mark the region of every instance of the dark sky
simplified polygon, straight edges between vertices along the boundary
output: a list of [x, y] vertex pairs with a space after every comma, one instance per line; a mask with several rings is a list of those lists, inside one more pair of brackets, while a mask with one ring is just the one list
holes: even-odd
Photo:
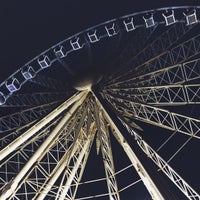
[[[103, 0], [99, 1], [91, 0], [41, 0], [29, 1], [25, 0], [17, 1], [5, 0], [7, 1], [1, 1], [0, 6], [0, 82], [1, 82], [21, 66], [32, 58], [51, 46], [64, 39], [80, 31], [110, 19], [118, 17], [135, 12], [145, 10], [167, 6], [188, 5], [200, 5], [200, 0], [141, 0], [137, 1], [129, 0]], [[125, 200], [133, 199], [140, 200], [149, 199], [145, 194], [137, 194], [139, 195], [131, 198], [129, 192], [129, 196], [124, 195]], [[192, 170], [189, 164], [194, 165], [194, 160], [190, 160], [191, 163], [187, 163], [188, 171]], [[184, 164], [184, 155], [178, 159]], [[117, 153], [117, 148], [113, 150]], [[122, 151], [119, 155], [123, 155]], [[153, 132], [153, 127], [150, 132]]]
[[0, 34], [1, 54], [0, 59], [1, 67], [5, 72], [0, 74], [0, 80], [4, 79], [12, 72], [17, 69], [22, 65], [35, 56], [52, 45], [73, 34], [82, 30], [110, 19], [118, 17], [138, 11], [145, 10], [152, 8], [156, 8], [175, 5], [199, 5], [199, 0], [184, 0], [173, 1], [165, 0], [156, 0], [152, 1], [144, 0], [137, 1], [125, 0], [118, 1], [110, 0], [108, 1], [104, 0], [100, 1], [84, 0], [86, 1], [76, 0], [70, 1], [63, 0], [55, 1], [51, 0], [35, 1], [28, 1], [24, 0], [18, 1], [12, 1], [8, 0], [0, 3], [0, 18], [1, 30]]

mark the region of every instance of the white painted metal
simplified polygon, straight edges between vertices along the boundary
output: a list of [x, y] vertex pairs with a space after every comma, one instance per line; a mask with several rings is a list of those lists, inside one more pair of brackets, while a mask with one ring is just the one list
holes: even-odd
[[97, 98], [96, 98], [98, 105], [102, 110], [105, 118], [113, 130], [113, 134], [120, 144], [124, 150], [128, 157], [132, 163], [138, 174], [141, 178], [143, 182], [151, 196], [153, 200], [164, 200], [164, 198], [157, 187], [156, 186], [151, 178], [133, 151], [123, 136], [120, 131], [115, 124], [106, 111], [103, 107], [101, 103], [99, 102]]
[[200, 139], [199, 132], [200, 134], [200, 120], [176, 113], [171, 112], [165, 109], [157, 108], [159, 107], [150, 106], [145, 104], [129, 101], [125, 99], [122, 97], [117, 97], [119, 98], [109, 95], [105, 95], [106, 99], [117, 109], [122, 110], [127, 112], [136, 119], [152, 124], [171, 130], [177, 131], [184, 134]]
[[153, 86], [149, 87], [132, 87], [122, 88], [120, 87], [115, 89], [111, 89], [103, 92], [121, 96], [122, 96], [128, 100], [133, 101], [145, 103], [161, 106], [164, 105], [170, 106], [188, 104], [200, 104], [200, 84], [183, 85], [179, 85], [176, 84], [172, 85]]
[[[78, 95], [73, 98], [69, 99], [71, 100], [70, 103], [73, 103], [76, 99], [77, 101], [77, 96], [81, 97], [73, 106], [66, 115], [56, 127], [48, 137], [45, 141], [39, 148], [35, 153], [29, 160], [24, 167], [17, 175], [12, 182], [9, 188], [3, 192], [1, 196], [0, 195], [0, 200], [4, 200], [6, 199], [14, 193], [18, 185], [26, 174], [31, 168], [38, 159], [40, 157], [46, 153], [49, 149], [49, 148], [52, 143], [56, 138], [66, 123], [70, 118], [77, 108], [82, 104], [86, 97], [88, 93], [89, 92], [84, 92], [80, 94], [82, 95]], [[68, 101], [66, 106], [65, 104], [65, 109], [69, 106], [69, 102]]]
[[45, 185], [42, 191], [40, 191], [38, 196], [32, 199], [43, 200], [46, 196], [48, 192], [49, 192], [56, 181], [63, 171], [66, 166], [66, 163], [68, 159], [70, 151], [67, 151], [58, 164], [54, 169], [51, 176], [49, 181]]
[[86, 93], [83, 92], [78, 94], [76, 94], [69, 99], [60, 106], [54, 110], [44, 118], [38, 122], [38, 123], [33, 126], [23, 134], [15, 140], [10, 144], [0, 151], [0, 161], [10, 154], [15, 150], [22, 144], [30, 138], [38, 131], [52, 120], [67, 108], [79, 99]]
[[101, 147], [103, 159], [106, 176], [109, 195], [110, 200], [120, 200], [119, 192], [117, 182], [115, 176], [115, 171], [114, 164], [111, 147], [109, 134], [108, 129], [108, 125], [103, 117], [101, 110], [99, 113], [100, 126], [99, 128], [101, 139]]
[[84, 145], [83, 143], [83, 146], [79, 155], [77, 159], [76, 163], [74, 163], [74, 166], [72, 170], [70, 170], [72, 171], [68, 170], [69, 176], [67, 181], [63, 188], [59, 198], [59, 200], [64, 200], [67, 193], [75, 176], [76, 172], [80, 166], [81, 163], [84, 157], [86, 150], [87, 150], [90, 143], [90, 140], [86, 140], [85, 143]]
[[195, 200], [200, 199], [200, 195], [181, 177], [167, 162], [156, 153], [156, 151], [151, 148], [137, 133], [126, 124], [123, 122], [124, 125], [131, 134], [134, 135], [134, 139], [138, 142], [137, 143], [147, 156], [164, 172], [168, 177], [183, 193], [187, 198], [191, 200]]

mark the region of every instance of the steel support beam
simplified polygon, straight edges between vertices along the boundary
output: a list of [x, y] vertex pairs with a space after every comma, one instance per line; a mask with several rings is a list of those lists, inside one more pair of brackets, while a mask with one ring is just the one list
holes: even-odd
[[60, 103], [60, 101], [57, 101], [46, 104], [37, 106], [23, 110], [20, 112], [14, 113], [10, 115], [4, 116], [0, 118], [0, 133], [9, 132], [19, 128], [36, 120], [40, 119], [51, 111], [52, 111], [53, 107], [54, 105], [54, 107]]
[[100, 133], [99, 133], [101, 141], [101, 148], [104, 164], [105, 172], [106, 174], [107, 184], [109, 195], [110, 200], [120, 200], [119, 192], [117, 182], [115, 176], [115, 170], [114, 163], [113, 159], [111, 146], [108, 128], [108, 125], [103, 116], [102, 112], [100, 111], [99, 115], [100, 125], [99, 129]]
[[120, 144], [130, 160], [136, 170], [138, 174], [141, 178], [148, 191], [153, 199], [158, 200], [156, 199], [163, 200], [164, 200], [164, 198], [154, 183], [140, 161], [127, 142], [113, 121], [110, 117], [109, 115], [103, 107], [101, 103], [99, 102], [97, 98], [96, 98], [98, 106], [102, 109], [103, 114], [107, 122], [111, 127], [113, 130], [113, 134], [119, 143]]
[[121, 111], [129, 113], [134, 119], [137, 119], [146, 123], [148, 123], [164, 128], [182, 133], [198, 139], [200, 139], [199, 132], [200, 134], [200, 120], [168, 111], [168, 110], [155, 107], [148, 105], [147, 105], [140, 103], [129, 101], [121, 97], [106, 95], [105, 96], [106, 100], [115, 107], [115, 109]]
[[163, 105], [172, 106], [176, 105], [193, 104], [200, 104], [200, 84], [195, 84], [191, 85], [176, 85], [154, 86], [148, 87], [130, 88], [126, 88], [105, 90], [102, 92], [112, 95], [118, 95], [127, 99], [128, 100], [138, 102], [161, 106]]
[[[87, 92], [83, 92], [78, 95], [77, 95], [70, 99], [70, 101], [65, 102], [60, 108], [60, 110], [65, 109], [69, 107], [69, 103], [71, 105], [73, 102], [77, 101], [73, 106], [63, 119], [61, 121], [52, 132], [45, 141], [38, 149], [35, 153], [29, 160], [24, 167], [17, 175], [12, 182], [9, 188], [2, 193], [0, 197], [0, 200], [4, 200], [8, 198], [14, 193], [15, 193], [16, 189], [20, 183], [23, 179], [26, 174], [31, 168], [33, 165], [38, 159], [40, 157], [45, 154], [48, 150], [50, 145], [58, 135], [65, 125], [77, 108], [82, 104], [86, 97], [88, 93]], [[1, 153], [2, 159], [10, 153], [9, 148], [5, 148], [4, 152], [2, 149]], [[16, 143], [16, 141], [9, 147], [12, 148], [14, 150], [19, 144], [18, 140]], [[44, 124], [47, 124], [47, 119], [44, 119]], [[25, 134], [27, 140], [29, 135], [29, 133], [27, 137]], [[78, 100], [79, 98], [78, 102], [76, 97], [79, 97]], [[20, 144], [24, 143], [21, 140]]]
[[191, 29], [195, 26], [187, 26], [186, 27], [184, 23], [176, 23], [172, 26], [163, 33], [157, 38], [151, 44], [147, 46], [135, 56], [134, 56], [128, 64], [129, 68], [127, 70], [128, 72], [121, 74], [116, 78], [112, 79], [110, 83], [112, 83], [126, 80], [128, 75], [133, 74], [141, 74], [143, 69], [144, 68], [140, 67], [144, 65], [142, 64], [148, 62], [153, 59], [151, 58], [156, 59], [161, 55], [167, 52], [170, 47], [182, 37]]
[[76, 92], [69, 92], [44, 92], [36, 93], [18, 94], [14, 94], [10, 97], [7, 99], [6, 103], [0, 106], [1, 107], [29, 107], [43, 105], [49, 103], [51, 103], [57, 101], [63, 101], [67, 99], [70, 96]]
[[123, 124], [131, 134], [132, 136], [133, 134], [134, 138], [139, 146], [148, 157], [149, 158], [156, 164], [179, 189], [187, 198], [191, 200], [195, 200], [200, 199], [200, 195], [181, 177], [177, 172], [173, 170], [165, 160], [158, 155], [158, 153], [149, 146], [138, 134], [125, 123], [122, 121]]
[[44, 118], [37, 123], [23, 134], [22, 134], [20, 138], [15, 139], [12, 143], [8, 145], [3, 149], [0, 152], [0, 160], [2, 160], [8, 155], [11, 153], [17, 148], [31, 137], [38, 131], [43, 127], [53, 120], [56, 117], [65, 110], [71, 105], [75, 102], [81, 98], [85, 97], [85, 93], [83, 91], [82, 93], [76, 94], [73, 97], [66, 101], [60, 106], [54, 110]]

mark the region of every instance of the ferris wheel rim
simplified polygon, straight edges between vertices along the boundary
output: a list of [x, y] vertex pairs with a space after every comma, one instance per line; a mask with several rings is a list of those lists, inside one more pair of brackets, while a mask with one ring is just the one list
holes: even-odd
[[[140, 15], [142, 15], [146, 13], [146, 11], [142, 11], [134, 14], [126, 15], [122, 17], [107, 21], [96, 26], [94, 26], [88, 29], [86, 29], [60, 42], [55, 45], [54, 45], [37, 56], [27, 63], [30, 64], [33, 60], [37, 60], [41, 57], [39, 56], [44, 56], [43, 58], [45, 59], [46, 53], [50, 50], [54, 51], [56, 47], [63, 44], [71, 39], [73, 39], [81, 34], [84, 34], [94, 29], [103, 26], [105, 29], [105, 26], [113, 23], [117, 21], [118, 20], [122, 20], [127, 19], [133, 16]], [[175, 10], [176, 9], [185, 9], [192, 8], [199, 9], [200, 7], [200, 6], [184, 6], [180, 7], [167, 7], [167, 9]], [[166, 10], [166, 8], [159, 8], [161, 9], [149, 10], [148, 9], [148, 13], [157, 12], [157, 11], [162, 12]], [[135, 137], [140, 139], [136, 141], [139, 142], [141, 142], [141, 144], [144, 144], [142, 138], [138, 138], [140, 137], [138, 135], [134, 135]], [[3, 103], [4, 99], [1, 100], [2, 97], [3, 99], [3, 94], [0, 90], [0, 102], [2, 101]], [[28, 66], [27, 65], [26, 63], [22, 68], [20, 68], [18, 72], [17, 70], [14, 74], [20, 72], [23, 68], [24, 66]], [[191, 138], [196, 136], [197, 132], [194, 135], [190, 134]], [[10, 78], [14, 78], [16, 77], [12, 74], [8, 79]], [[17, 90], [16, 91], [20, 90], [22, 83]], [[166, 87], [165, 86], [158, 87], [162, 89]], [[151, 87], [147, 87], [144, 89], [151, 89]], [[11, 95], [15, 93], [15, 91], [11, 93], [9, 94]], [[144, 24], [141, 25], [144, 27], [146, 26], [144, 22]], [[179, 22], [183, 23], [186, 21], [181, 21]], [[44, 70], [48, 69], [46, 68], [48, 67], [44, 67]], [[7, 96], [5, 100], [5, 102], [7, 98], [11, 96]], [[45, 60], [48, 63], [49, 59]], [[0, 86], [1, 89], [3, 82]], [[164, 24], [162, 21], [160, 24]], [[172, 86], [173, 89], [176, 86]], [[144, 147], [148, 149], [148, 147], [146, 146]], [[75, 49], [74, 51], [78, 50], [79, 49]], [[106, 36], [109, 37], [109, 34]], [[199, 86], [197, 85], [192, 85], [195, 86]], [[187, 85], [184, 86], [187, 87]], [[4, 101], [3, 105], [5, 103]], [[152, 109], [153, 107], [153, 106], [151, 107]], [[164, 110], [163, 108], [162, 112]], [[163, 166], [166, 167], [166, 165]], [[5, 83], [7, 80], [6, 78], [6, 80]], [[144, 106], [145, 108], [145, 103]], [[144, 21], [145, 22], [145, 18]], [[180, 86], [179, 84], [178, 86]], [[148, 107], [150, 108], [150, 106]], [[158, 108], [157, 110], [159, 110]], [[76, 41], [77, 43], [77, 40]], [[193, 124], [193, 121], [192, 122]]]
[[[147, 10], [136, 12], [116, 18], [111, 19], [94, 26], [85, 29], [66, 38], [45, 50], [23, 65], [6, 79], [0, 83], [0, 106], [6, 103], [6, 100], [22, 87], [28, 80], [34, 78], [36, 74], [40, 73], [41, 71], [45, 70], [55, 62], [62, 58], [67, 57], [67, 55], [74, 51], [81, 49], [86, 43], [79, 45], [79, 36], [83, 35], [87, 35], [87, 40], [91, 43], [95, 43], [106, 37], [112, 37], [113, 35], [109, 33], [109, 29], [108, 25], [112, 24], [112, 29], [115, 25], [115, 21], [118, 25], [118, 21], [124, 22], [123, 27], [116, 26], [120, 30], [133, 31], [140, 27], [144, 27], [148, 28], [153, 26], [156, 24], [165, 24], [167, 26], [172, 24], [167, 24], [166, 18], [163, 14], [164, 11], [173, 11], [182, 10], [186, 12], [193, 10], [196, 15], [196, 9], [200, 9], [200, 6], [171, 6], [167, 7]], [[71, 46], [73, 48], [63, 54], [58, 56], [56, 53], [56, 48], [62, 48], [64, 44], [66, 45], [67, 41]], [[162, 15], [163, 19], [158, 21], [153, 20], [153, 25], [148, 25], [146, 20], [150, 17], [151, 18], [156, 12], [161, 12], [160, 15]], [[143, 18], [143, 23], [137, 24], [135, 25], [133, 21], [129, 21], [132, 23], [132, 28], [129, 30], [127, 28], [128, 22], [126, 25], [125, 20], [133, 20], [133, 17], [138, 17]], [[102, 35], [97, 37], [96, 33], [97, 29], [100, 29], [103, 25], [106, 32]], [[41, 67], [41, 68], [35, 70], [31, 63], [35, 62], [36, 60]], [[15, 83], [16, 86], [13, 91], [8, 88], [8, 82]], [[188, 25], [188, 21], [185, 19], [177, 19], [173, 18], [175, 19], [174, 23], [180, 22], [185, 23]], [[49, 59], [48, 54], [50, 51], [54, 52], [55, 56], [53, 59]], [[20, 81], [16, 78], [19, 74], [23, 74], [25, 80]], [[4, 94], [2, 91], [2, 87], [7, 88], [8, 94]], [[183, 11], [182, 13], [183, 17], [188, 17]], [[145, 13], [148, 17], [147, 18], [144, 17]], [[75, 39], [74, 44], [71, 40]], [[93, 42], [92, 36], [95, 37]], [[199, 24], [199, 21], [194, 22]], [[42, 62], [44, 61], [44, 67]], [[92, 34], [90, 35], [91, 30]], [[118, 33], [114, 33], [114, 35], [116, 34]]]

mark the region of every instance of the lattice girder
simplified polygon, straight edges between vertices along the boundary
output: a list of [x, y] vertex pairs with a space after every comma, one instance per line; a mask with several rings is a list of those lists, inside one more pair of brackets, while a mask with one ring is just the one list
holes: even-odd
[[54, 107], [58, 105], [59, 101], [55, 101], [47, 104], [41, 105], [34, 107], [26, 109], [20, 112], [14, 113], [10, 115], [1, 117], [0, 120], [0, 133], [2, 133], [12, 131], [28, 124], [29, 123], [31, 123], [36, 120], [40, 119], [51, 111]]
[[107, 123], [111, 128], [114, 136], [122, 147], [125, 152], [136, 170], [138, 174], [142, 180], [148, 191], [153, 199], [157, 199], [164, 200], [163, 196], [162, 195], [147, 172], [146, 171], [142, 164], [137, 157], [119, 130], [106, 111], [102, 105], [98, 100], [97, 98], [96, 98], [98, 106], [99, 106], [102, 111], [103, 116]]
[[[176, 23], [173, 25], [154, 40], [151, 44], [146, 47], [135, 56], [132, 58], [128, 65], [129, 65], [129, 70], [127, 70], [128, 72], [119, 75], [108, 83], [108, 84], [113, 83], [120, 81], [126, 80], [128, 75], [129, 78], [131, 74], [137, 74], [138, 72], [142, 73], [143, 68], [140, 66], [143, 66], [143, 63], [151, 61], [153, 57], [154, 58], [157, 59], [161, 54], [161, 58], [164, 53], [168, 54], [168, 49], [190, 30], [195, 26], [186, 26], [182, 23]], [[170, 63], [172, 61], [170, 57], [169, 59], [171, 60]], [[163, 60], [163, 58], [160, 59]]]
[[[62, 105], [60, 106], [60, 110], [57, 108], [56, 110], [56, 114], [60, 113], [58, 112], [63, 109], [64, 109], [68, 108], [70, 104], [75, 103], [73, 102], [77, 101], [72, 107], [65, 117], [63, 117], [59, 124], [58, 124], [47, 138], [37, 150], [29, 160], [23, 168], [17, 175], [11, 183], [11, 187], [5, 190], [4, 191], [0, 197], [0, 199], [5, 199], [14, 194], [17, 190], [17, 189], [21, 184], [24, 177], [27, 173], [29, 170], [29, 172], [33, 171], [30, 169], [34, 169], [34, 164], [39, 158], [41, 159], [49, 149], [53, 144], [54, 140], [59, 136], [60, 132], [64, 127], [66, 125], [66, 121], [68, 121], [74, 112], [83, 102], [87, 95], [87, 93], [83, 92], [78, 95], [73, 96], [73, 97]], [[6, 148], [0, 151], [0, 154], [2, 154], [1, 159], [2, 159], [11, 153], [10, 149], [15, 151], [16, 147], [17, 147], [28, 139], [29, 139], [32, 134], [32, 132], [27, 132], [26, 131], [24, 139], [20, 138], [20, 142], [19, 140], [12, 142], [12, 144], [7, 146]], [[49, 121], [45, 117], [44, 122], [41, 126], [44, 126], [47, 122], [45, 121]], [[51, 115], [51, 117], [53, 117], [54, 118], [55, 117]], [[80, 99], [78, 98], [81, 97]], [[40, 128], [39, 126], [38, 129]]]
[[149, 158], [165, 173], [168, 177], [181, 191], [188, 199], [192, 200], [196, 200], [200, 199], [200, 195], [181, 177], [177, 172], [172, 169], [168, 163], [156, 153], [156, 151], [151, 148], [142, 138], [142, 137], [137, 134], [133, 129], [128, 126], [125, 122], [121, 121], [124, 126], [126, 127], [130, 134], [134, 136], [134, 138], [139, 146], [148, 157]]
[[71, 88], [68, 86], [70, 85], [65, 82], [63, 82], [59, 80], [49, 77], [47, 77], [40, 75], [38, 75], [32, 79], [28, 80], [33, 83], [41, 86], [44, 87], [48, 88], [53, 91], [61, 91], [65, 92], [67, 88]]
[[114, 106], [116, 110], [129, 113], [134, 118], [160, 127], [175, 131], [200, 139], [199, 132], [200, 134], [200, 120], [186, 116], [171, 112], [165, 109], [163, 109], [140, 103], [129, 101], [120, 96], [116, 96], [104, 95], [105, 99], [111, 104]]
[[39, 92], [41, 93], [16, 94], [12, 95], [11, 97], [7, 99], [6, 103], [0, 106], [1, 107], [29, 107], [42, 105], [58, 101], [63, 101], [67, 99], [67, 97], [68, 97], [74, 93], [72, 92], [51, 92]]
[[105, 89], [120, 88], [142, 87], [157, 86], [168, 85], [179, 84], [199, 79], [200, 77], [199, 64], [200, 66], [200, 59], [196, 59], [185, 63], [172, 66], [153, 72], [130, 78], [125, 81], [119, 82], [105, 87]]
[[101, 141], [101, 147], [104, 164], [105, 171], [106, 173], [107, 183], [109, 194], [109, 196], [110, 200], [120, 200], [119, 191], [118, 193], [118, 188], [115, 176], [115, 171], [114, 164], [111, 147], [109, 135], [108, 129], [108, 125], [104, 119], [102, 114], [100, 110], [99, 117], [100, 125], [99, 129], [99, 133]]
[[145, 103], [159, 106], [162, 105], [168, 105], [168, 106], [172, 105], [195, 104], [199, 104], [200, 102], [200, 84], [195, 84], [193, 85], [172, 85], [160, 86], [150, 87], [130, 88], [125, 89], [127, 88], [105, 90], [104, 93], [107, 93], [113, 95], [118, 94], [116, 95], [122, 96], [128, 100], [132, 101]]

